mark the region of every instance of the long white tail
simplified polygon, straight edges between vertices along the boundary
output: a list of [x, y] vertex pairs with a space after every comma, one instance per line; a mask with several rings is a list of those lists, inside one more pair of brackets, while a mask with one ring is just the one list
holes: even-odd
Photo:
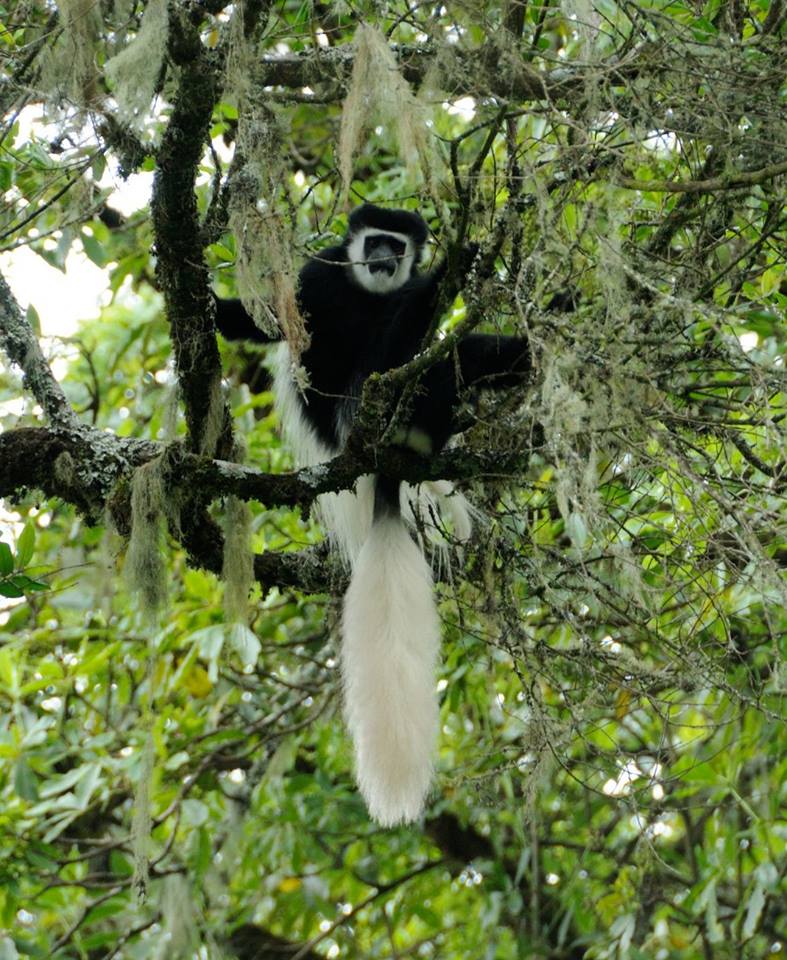
[[342, 650], [341, 654], [346, 720], [354, 743], [358, 783], [372, 817], [385, 827], [411, 821], [420, 816], [432, 777], [432, 758], [439, 716], [434, 673], [439, 653], [440, 631], [430, 567], [397, 511], [377, 511], [369, 535], [355, 563], [350, 585], [344, 601]]

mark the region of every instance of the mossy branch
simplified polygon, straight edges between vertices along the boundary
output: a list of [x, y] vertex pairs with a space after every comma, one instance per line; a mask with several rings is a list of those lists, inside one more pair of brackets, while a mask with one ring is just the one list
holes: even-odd
[[766, 182], [787, 172], [787, 160], [752, 171], [731, 172], [707, 179], [696, 181], [644, 180], [626, 177], [620, 177], [615, 180], [616, 185], [645, 192], [656, 192], [705, 194], [748, 187]]
[[[487, 94], [520, 101], [553, 101], [566, 97], [585, 97], [588, 68], [559, 67], [545, 72], [538, 71], [522, 61], [516, 70], [500, 71], [499, 48], [491, 41], [477, 50], [440, 48], [439, 52], [431, 46], [390, 45], [403, 77], [417, 87], [437, 64], [437, 84], [453, 96]], [[298, 89], [308, 86], [330, 86], [333, 99], [342, 99], [348, 91], [355, 53], [349, 46], [339, 46], [300, 55], [262, 57], [253, 81], [261, 87], [276, 86]], [[658, 64], [658, 51], [643, 46], [624, 61], [615, 58], [591, 65], [594, 75], [605, 77], [609, 83], [624, 84], [635, 77], [652, 58]]]
[[4, 277], [0, 274], [0, 343], [10, 360], [22, 369], [26, 385], [43, 409], [53, 426], [75, 429], [80, 426], [78, 419], [44, 357], [37, 339], [30, 325], [23, 315]]

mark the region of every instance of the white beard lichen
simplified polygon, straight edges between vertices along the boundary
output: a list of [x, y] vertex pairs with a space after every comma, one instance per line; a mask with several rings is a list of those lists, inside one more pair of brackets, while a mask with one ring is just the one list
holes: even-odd
[[249, 613], [249, 595], [254, 582], [253, 555], [251, 548], [251, 512], [247, 503], [236, 497], [231, 496], [226, 499], [224, 519], [224, 532], [225, 538], [223, 559], [224, 601], [225, 616], [228, 623], [247, 624]]
[[291, 205], [288, 189], [289, 170], [285, 168], [284, 159], [288, 156], [283, 123], [270, 104], [257, 98], [249, 82], [255, 62], [255, 50], [242, 31], [242, 5], [233, 14], [227, 72], [227, 98], [236, 102], [239, 114], [235, 156], [230, 173], [229, 227], [236, 241], [236, 264], [235, 277], [239, 295], [247, 311], [261, 330], [275, 337], [282, 333], [297, 357], [308, 347], [309, 341], [304, 322], [298, 310], [296, 294], [297, 276], [292, 254], [295, 247], [293, 217], [284, 217], [280, 211], [282, 207]]
[[95, 59], [95, 49], [102, 25], [100, 7], [92, 0], [58, 0], [57, 6], [60, 14], [61, 33], [54, 44], [48, 49], [42, 58], [41, 87], [56, 97], [66, 97], [79, 106], [90, 107], [98, 102], [98, 71]]
[[155, 459], [137, 469], [132, 480], [131, 511], [131, 533], [127, 550], [124, 570], [129, 586], [140, 598], [142, 615], [149, 620], [153, 620], [158, 612], [165, 606], [167, 597], [167, 577], [164, 559], [164, 492], [161, 459]]
[[[139, 763], [139, 770], [134, 792], [134, 802], [131, 833], [131, 842], [133, 862], [133, 870], [132, 887], [139, 903], [144, 903], [146, 899], [149, 879], [149, 851], [152, 822], [150, 792], [154, 762], [154, 748], [152, 730], [152, 712], [149, 704], [145, 722], [146, 732]], [[148, 675], [150, 680], [152, 672], [149, 668]]]
[[113, 94], [118, 106], [120, 119], [131, 126], [140, 127], [148, 113], [166, 52], [169, 25], [168, 14], [168, 0], [150, 0], [146, 8], [136, 36], [128, 45], [105, 64], [105, 74], [111, 85]]
[[375, 121], [395, 130], [402, 158], [413, 177], [422, 172], [427, 183], [431, 180], [430, 142], [428, 138], [427, 108], [424, 102], [415, 96], [409, 84], [402, 75], [395, 57], [384, 35], [379, 29], [362, 23], [355, 32], [355, 54], [349, 90], [343, 106], [338, 151], [338, 163], [345, 197], [348, 193], [352, 179], [353, 160], [359, 149], [365, 134]]

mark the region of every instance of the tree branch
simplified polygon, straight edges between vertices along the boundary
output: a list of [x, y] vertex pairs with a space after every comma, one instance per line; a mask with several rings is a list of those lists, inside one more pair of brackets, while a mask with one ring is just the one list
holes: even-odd
[[54, 427], [76, 429], [81, 425], [59, 384], [54, 377], [30, 325], [24, 317], [4, 277], [0, 274], [0, 342], [11, 361], [22, 368], [25, 383], [41, 406]]
[[[260, 501], [268, 506], [299, 506], [306, 510], [321, 493], [352, 489], [359, 476], [379, 470], [412, 483], [438, 479], [465, 479], [482, 476], [500, 476], [523, 471], [526, 454], [499, 455], [453, 450], [429, 461], [401, 448], [378, 448], [358, 443], [329, 462], [288, 474], [268, 474], [231, 462], [203, 458], [185, 451], [181, 446], [118, 437], [80, 425], [77, 431], [57, 431], [42, 427], [16, 429], [0, 434], [0, 497], [12, 497], [28, 489], [40, 489], [47, 495], [73, 505], [93, 523], [101, 522], [108, 507], [121, 534], [130, 532], [130, 490], [126, 481], [135, 468], [159, 456], [164, 456], [164, 479], [169, 491], [180, 491], [180, 531], [172, 531], [186, 551], [192, 564], [221, 575], [224, 541], [222, 531], [205, 510], [205, 504], [214, 498], [231, 495]], [[254, 558], [254, 577], [265, 586], [296, 587], [308, 593], [319, 593], [344, 584], [344, 571], [330, 561], [325, 544], [299, 552], [266, 552]], [[188, 495], [198, 490], [199, 498]]]
[[[202, 238], [194, 186], [205, 143], [208, 139], [212, 112], [219, 95], [223, 59], [221, 53], [204, 48], [198, 30], [182, 15], [172, 17], [170, 53], [181, 68], [171, 116], [158, 151], [151, 207], [152, 220], [156, 239], [157, 274], [165, 301], [177, 372], [192, 450], [204, 449], [205, 440], [220, 441], [217, 450], [228, 456], [231, 448], [231, 420], [225, 403], [220, 412], [211, 411], [212, 404], [219, 402], [221, 370], [213, 323], [214, 303], [210, 292], [209, 275], [202, 249]], [[211, 438], [205, 435], [210, 416], [220, 421]]]
[[230, 936], [227, 945], [239, 960], [286, 960], [296, 955], [303, 960], [322, 960], [323, 954], [317, 954], [306, 945], [285, 940], [256, 924], [246, 923], [235, 929]]
[[[437, 84], [451, 95], [469, 94], [498, 96], [511, 100], [523, 101], [560, 99], [573, 94], [584, 97], [589, 71], [596, 81], [606, 78], [611, 84], [622, 84], [636, 76], [651, 57], [655, 66], [663, 66], [656, 53], [646, 46], [625, 62], [615, 59], [585, 68], [557, 68], [548, 72], [539, 72], [515, 54], [511, 47], [503, 48], [492, 42], [474, 50], [443, 47], [439, 51], [429, 46], [392, 45], [404, 78], [414, 85], [419, 85], [436, 62], [438, 71]], [[342, 45], [300, 55], [263, 57], [253, 80], [259, 87], [278, 86], [292, 88], [333, 86], [333, 98], [339, 100], [346, 94], [352, 73], [355, 50], [352, 45]]]
[[[465, 825], [451, 812], [446, 810], [434, 817], [427, 819], [424, 828], [426, 834], [449, 861], [453, 861], [462, 869], [474, 860], [487, 860], [500, 865], [512, 887], [520, 889], [525, 896], [531, 883], [529, 872], [522, 872], [518, 861], [506, 855], [501, 855], [490, 840], [477, 832], [472, 825]], [[561, 904], [547, 888], [542, 888], [539, 892], [544, 899], [541, 905], [542, 925], [545, 929], [554, 923]], [[578, 931], [573, 923], [568, 926], [564, 953], [559, 954], [569, 960], [582, 960], [586, 950], [579, 943]]]
[[78, 423], [76, 430], [53, 430], [43, 427], [19, 428], [0, 434], [0, 497], [12, 497], [30, 489], [40, 489], [48, 496], [58, 498], [77, 507], [91, 522], [99, 522], [110, 494], [117, 481], [160, 453], [160, 446], [152, 442], [131, 438], [122, 439]]
[[647, 181], [625, 177], [615, 178], [615, 184], [626, 188], [649, 192], [696, 193], [716, 193], [720, 191], [740, 188], [759, 184], [787, 172], [787, 160], [753, 171], [726, 174], [700, 181], [681, 181], [659, 180]]
[[254, 468], [227, 461], [211, 460], [188, 453], [178, 446], [170, 447], [167, 453], [169, 460], [165, 472], [168, 487], [188, 490], [197, 488], [210, 498], [232, 495], [244, 500], [256, 500], [268, 506], [309, 507], [319, 495], [351, 489], [359, 477], [369, 473], [378, 472], [415, 484], [437, 479], [464, 480], [486, 476], [503, 476], [524, 470], [526, 455], [519, 453], [503, 458], [498, 451], [481, 453], [460, 449], [447, 451], [440, 456], [426, 459], [407, 449], [393, 446], [379, 447], [364, 444], [360, 437], [354, 442], [348, 441], [347, 449], [326, 463], [304, 468], [294, 473], [278, 474], [263, 473]]

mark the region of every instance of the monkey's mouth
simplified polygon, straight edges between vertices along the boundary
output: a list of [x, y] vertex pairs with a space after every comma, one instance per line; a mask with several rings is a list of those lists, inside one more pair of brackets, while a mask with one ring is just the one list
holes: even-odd
[[383, 272], [389, 276], [393, 276], [396, 270], [396, 263], [387, 259], [385, 260], [376, 260], [368, 263], [368, 268], [371, 274]]

